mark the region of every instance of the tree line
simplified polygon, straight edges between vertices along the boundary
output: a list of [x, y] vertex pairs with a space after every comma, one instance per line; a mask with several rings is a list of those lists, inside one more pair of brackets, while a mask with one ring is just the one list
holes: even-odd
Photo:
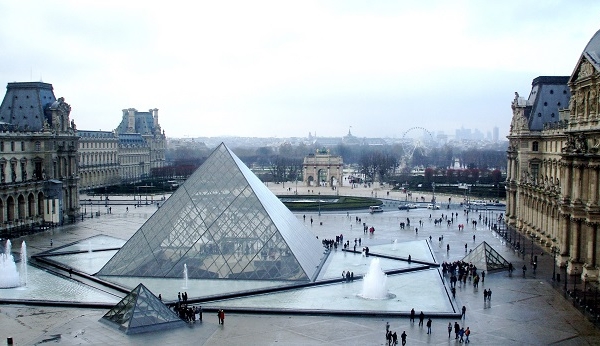
[[[377, 146], [340, 144], [329, 148], [329, 154], [343, 157], [344, 165], [354, 167], [357, 172], [363, 174], [369, 181], [400, 181], [412, 175], [410, 171], [417, 167], [423, 169], [423, 178], [425, 182], [469, 183], [482, 182], [500, 182], [507, 165], [506, 148], [501, 146], [496, 148], [463, 148], [456, 146], [446, 145], [428, 150], [415, 150], [408, 159], [402, 145], [389, 145]], [[302, 164], [305, 156], [324, 148], [314, 145], [285, 143], [277, 147], [236, 147], [231, 150], [264, 181], [278, 182], [302, 180]], [[195, 148], [183, 147], [167, 150], [166, 155], [168, 167], [153, 169], [152, 176], [168, 178], [176, 176], [185, 178], [204, 162], [213, 149], [199, 146]], [[455, 161], [459, 163], [460, 169], [454, 168]]]

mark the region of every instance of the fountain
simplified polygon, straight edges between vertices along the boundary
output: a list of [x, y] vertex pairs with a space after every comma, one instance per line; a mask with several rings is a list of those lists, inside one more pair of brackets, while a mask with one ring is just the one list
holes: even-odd
[[26, 264], [26, 247], [25, 242], [22, 243], [21, 262], [21, 274], [25, 274], [23, 281], [21, 276], [17, 270], [17, 267], [11, 251], [12, 246], [10, 240], [6, 240], [5, 252], [0, 255], [0, 288], [12, 288], [26, 285], [26, 268], [23, 269]]
[[359, 295], [363, 298], [370, 299], [386, 299], [390, 297], [387, 291], [387, 276], [381, 268], [378, 258], [373, 258], [370, 265], [368, 273], [364, 275], [363, 282], [363, 286], [362, 293]]
[[22, 286], [26, 286], [27, 284], [28, 277], [27, 268], [27, 252], [26, 245], [25, 241], [23, 241], [21, 247], [21, 252], [20, 273], [20, 285]]
[[188, 273], [187, 264], [184, 264], [183, 274], [184, 282], [184, 286], [181, 288], [186, 289], [188, 288]]

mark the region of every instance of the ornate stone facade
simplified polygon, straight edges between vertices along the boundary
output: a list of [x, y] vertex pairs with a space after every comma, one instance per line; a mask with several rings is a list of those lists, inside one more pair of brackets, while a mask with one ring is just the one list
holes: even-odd
[[[563, 87], [569, 89], [564, 95], [571, 94], [567, 102], [552, 100], [561, 104], [552, 104], [552, 109], [547, 105], [549, 101], [534, 94], [541, 91], [534, 85], [529, 101], [517, 96], [512, 104], [513, 114], [509, 138], [507, 188], [507, 220], [510, 225], [551, 251], [557, 250], [557, 264], [562, 267], [571, 275], [580, 275], [583, 280], [598, 280], [598, 269], [600, 265], [600, 235], [597, 228], [600, 223], [599, 189], [600, 185], [599, 175], [600, 163], [600, 120], [598, 113], [600, 102], [600, 67], [597, 57], [600, 50], [600, 30], [594, 36], [587, 45], [570, 77], [553, 77], [553, 83], [547, 84], [545, 90], [561, 93]], [[537, 109], [541, 112], [557, 112], [554, 117], [538, 116]], [[547, 109], [536, 107], [536, 102], [546, 102]], [[564, 84], [558, 83], [561, 78]]]
[[55, 98], [51, 84], [36, 82], [8, 83], [7, 91], [0, 107], [0, 194], [0, 232], [8, 236], [22, 228], [28, 228], [47, 223], [62, 223], [69, 220], [73, 221], [78, 214], [79, 197], [77, 187], [78, 181], [77, 153], [78, 147], [78, 138], [74, 121], [69, 119], [71, 108], [63, 98]]
[[118, 137], [114, 132], [104, 131], [77, 131], [80, 138], [79, 143], [79, 173], [80, 179], [79, 184], [79, 188], [83, 190], [116, 185], [121, 182], [120, 176], [119, 157], [119, 142]]
[[329, 154], [328, 150], [317, 150], [316, 154], [311, 154], [305, 157], [303, 163], [303, 181], [306, 186], [317, 186], [321, 185], [326, 186], [342, 186], [343, 160], [341, 156], [334, 156]]
[[151, 109], [147, 112], [140, 112], [133, 108], [123, 109], [123, 114], [122, 121], [116, 130], [119, 140], [119, 152], [120, 174], [122, 179], [127, 182], [131, 182], [138, 181], [143, 178], [150, 176], [153, 168], [164, 168], [165, 162], [166, 136], [158, 121], [158, 109]]

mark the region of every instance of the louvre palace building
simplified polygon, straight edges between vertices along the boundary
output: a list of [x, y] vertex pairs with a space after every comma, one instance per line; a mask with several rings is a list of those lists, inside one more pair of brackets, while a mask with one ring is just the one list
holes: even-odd
[[55, 98], [52, 84], [40, 82], [8, 82], [6, 93], [0, 107], [0, 236], [7, 236], [42, 225], [57, 224], [74, 221], [80, 214], [79, 191], [88, 189], [121, 184], [125, 182], [135, 182], [149, 176], [152, 168], [164, 167], [165, 162], [166, 135], [158, 123], [158, 109], [152, 109], [147, 112], [139, 112], [133, 108], [123, 110], [122, 121], [114, 131], [96, 131], [78, 130], [70, 117], [71, 107], [63, 98]]
[[512, 105], [513, 116], [510, 127], [508, 155], [506, 220], [510, 227], [519, 231], [523, 248], [532, 241], [540, 245], [556, 256], [556, 262], [562, 273], [579, 276], [586, 281], [597, 281], [600, 264], [600, 191], [600, 31], [590, 39], [575, 65], [571, 76], [538, 77], [533, 80], [529, 97], [525, 98], [516, 93]]
[[0, 231], [5, 234], [17, 229], [28, 228], [45, 223], [61, 223], [66, 220], [73, 219], [77, 216], [79, 208], [77, 157], [78, 139], [75, 123], [70, 118], [71, 106], [62, 98], [56, 98], [51, 84], [39, 82], [26, 82], [24, 83], [8, 83], [5, 96], [0, 106]]

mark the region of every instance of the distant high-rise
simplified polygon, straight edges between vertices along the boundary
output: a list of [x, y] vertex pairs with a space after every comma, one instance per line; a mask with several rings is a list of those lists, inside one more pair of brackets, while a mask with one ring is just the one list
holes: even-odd
[[499, 141], [499, 128], [496, 126], [494, 126], [493, 129], [493, 142], [496, 143]]

